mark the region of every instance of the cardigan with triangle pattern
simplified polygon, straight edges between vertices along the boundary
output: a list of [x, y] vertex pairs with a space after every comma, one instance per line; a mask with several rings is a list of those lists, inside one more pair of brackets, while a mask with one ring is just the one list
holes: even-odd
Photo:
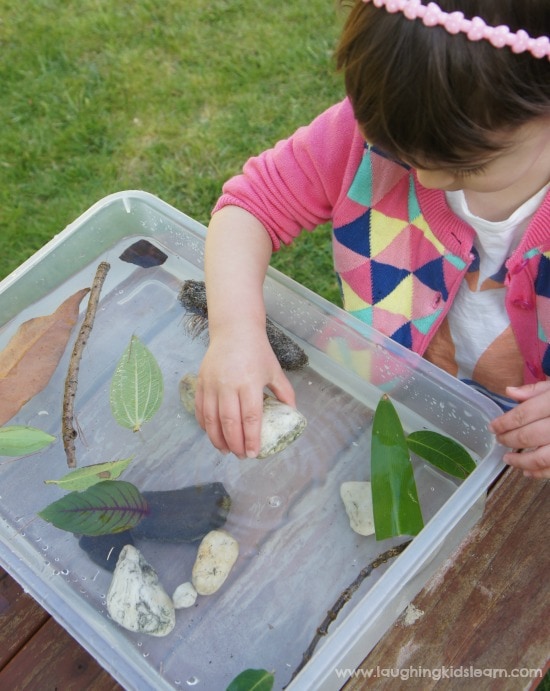
[[[344, 308], [366, 323], [419, 354], [424, 353], [433, 335], [448, 313], [462, 280], [475, 258], [473, 250], [474, 230], [450, 210], [443, 191], [424, 188], [418, 182], [414, 170], [385, 156], [382, 152], [366, 144], [357, 126], [349, 101], [345, 99], [318, 116], [312, 123], [245, 164], [243, 172], [226, 182], [214, 211], [228, 204], [240, 206], [258, 218], [271, 236], [274, 250], [292, 241], [303, 229], [310, 230], [328, 221], [332, 221], [334, 266], [340, 282]], [[529, 225], [519, 245], [506, 263], [506, 307], [524, 364], [524, 383], [534, 382], [550, 376], [550, 197], [548, 193]]]

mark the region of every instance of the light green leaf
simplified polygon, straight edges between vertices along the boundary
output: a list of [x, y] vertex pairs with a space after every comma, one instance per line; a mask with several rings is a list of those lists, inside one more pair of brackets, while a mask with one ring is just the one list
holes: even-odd
[[114, 480], [120, 476], [130, 463], [133, 458], [126, 459], [92, 465], [80, 468], [65, 475], [61, 478], [57, 480], [46, 480], [45, 484], [55, 484], [66, 490], [73, 491], [71, 490], [82, 491], [99, 482], [107, 480]]
[[462, 479], [467, 477], [476, 467], [476, 463], [464, 447], [452, 439], [439, 433], [426, 430], [421, 430], [410, 434], [407, 438], [407, 445], [412, 452], [449, 474]]
[[383, 395], [374, 414], [371, 449], [371, 485], [376, 539], [381, 540], [400, 535], [416, 535], [424, 526], [412, 467], [403, 429], [397, 413], [388, 396]]
[[271, 691], [274, 683], [274, 675], [262, 669], [247, 669], [239, 674], [229, 685], [225, 691]]
[[0, 456], [22, 456], [30, 454], [40, 450], [44, 448], [54, 441], [55, 437], [50, 435], [43, 431], [34, 427], [14, 425], [15, 426], [5, 426], [0, 428]]
[[130, 343], [116, 367], [111, 383], [110, 396], [111, 409], [114, 417], [121, 426], [137, 431], [141, 430], [141, 425], [151, 419], [160, 407], [163, 396], [163, 379], [159, 365], [150, 351], [136, 336], [132, 336]]
[[107, 481], [97, 483], [82, 492], [72, 492], [49, 505], [38, 514], [42, 518], [58, 528], [78, 534], [94, 536], [121, 532], [135, 527], [143, 517], [147, 515], [149, 510], [146, 501], [137, 488], [133, 484], [122, 481]]

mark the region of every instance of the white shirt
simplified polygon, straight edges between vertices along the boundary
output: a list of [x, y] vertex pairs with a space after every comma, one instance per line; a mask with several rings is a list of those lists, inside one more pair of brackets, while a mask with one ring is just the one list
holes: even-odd
[[448, 320], [452, 340], [455, 346], [455, 358], [458, 369], [457, 375], [460, 379], [477, 381], [486, 387], [487, 383], [476, 380], [476, 369], [483, 355], [490, 347], [498, 353], [499, 337], [504, 344], [504, 333], [510, 326], [504, 303], [505, 298], [504, 281], [506, 272], [504, 263], [517, 247], [531, 219], [542, 202], [549, 186], [546, 186], [521, 206], [507, 219], [495, 222], [486, 220], [471, 213], [467, 206], [464, 191], [446, 192], [447, 202], [454, 213], [471, 226], [476, 232], [474, 247], [479, 257], [478, 272], [473, 266], [462, 284], [449, 313]]

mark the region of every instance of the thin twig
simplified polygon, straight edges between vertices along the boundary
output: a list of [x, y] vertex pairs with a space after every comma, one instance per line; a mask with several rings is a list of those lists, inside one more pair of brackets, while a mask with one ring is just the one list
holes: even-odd
[[102, 287], [110, 266], [107, 262], [101, 262], [97, 269], [91, 289], [85, 316], [74, 345], [69, 364], [67, 376], [65, 381], [62, 418], [62, 435], [67, 461], [68, 468], [75, 468], [77, 464], [74, 439], [78, 436], [73, 424], [74, 407], [78, 378], [79, 367], [83, 352], [93, 325]]
[[398, 545], [393, 547], [377, 556], [373, 561], [363, 568], [355, 579], [340, 595], [327, 614], [321, 625], [317, 629], [315, 635], [303, 655], [300, 663], [293, 673], [289, 683], [293, 680], [309, 661], [312, 657], [315, 649], [322, 637], [327, 635], [329, 626], [336, 618], [344, 606], [351, 598], [365, 579], [371, 575], [372, 571], [388, 561], [402, 553], [412, 540], [408, 540]]

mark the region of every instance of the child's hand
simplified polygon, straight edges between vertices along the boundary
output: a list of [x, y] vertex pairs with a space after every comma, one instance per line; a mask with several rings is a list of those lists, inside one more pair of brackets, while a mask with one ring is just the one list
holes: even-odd
[[295, 396], [291, 385], [281, 368], [266, 337], [264, 328], [253, 333], [234, 333], [224, 335], [218, 334], [211, 342], [200, 368], [195, 399], [196, 415], [198, 422], [207, 433], [213, 445], [223, 453], [232, 452], [240, 458], [257, 456], [260, 449], [260, 434], [263, 409], [263, 390], [266, 385], [280, 401], [295, 407]]
[[490, 426], [491, 431], [495, 433], [498, 441], [502, 444], [519, 452], [507, 452], [503, 458], [504, 462], [521, 470], [525, 476], [541, 479], [550, 477], [550, 380], [534, 384], [517, 387], [507, 387], [506, 394], [511, 398], [519, 402], [515, 408], [493, 420]]

